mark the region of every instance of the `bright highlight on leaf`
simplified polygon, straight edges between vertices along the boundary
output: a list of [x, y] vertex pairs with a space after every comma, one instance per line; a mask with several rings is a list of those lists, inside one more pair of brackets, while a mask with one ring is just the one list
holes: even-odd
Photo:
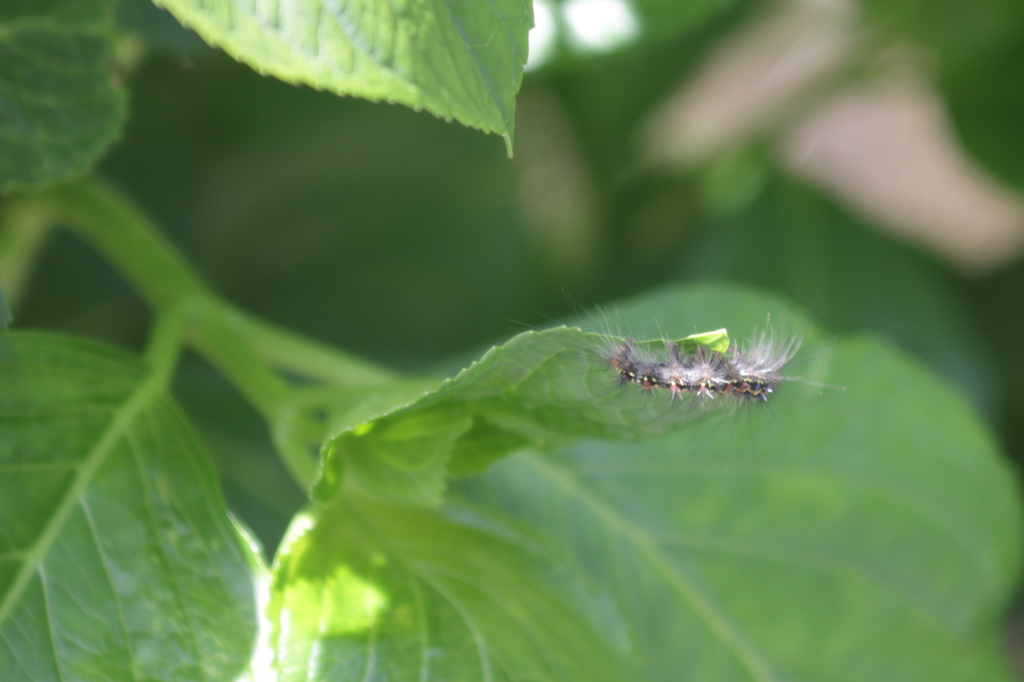
[[687, 353], [694, 353], [698, 348], [703, 347], [715, 352], [724, 353], [730, 348], [730, 340], [726, 329], [719, 329], [714, 331], [692, 335], [687, 337], [682, 340], [682, 350]]
[[355, 680], [382, 682], [393, 680], [530, 680], [534, 682], [611, 682], [621, 679], [615, 657], [622, 643], [620, 622], [603, 598], [587, 591], [571, 568], [507, 528], [478, 528], [431, 512], [375, 505], [355, 499], [300, 514], [279, 553], [268, 615], [273, 625], [272, 644], [280, 682]]

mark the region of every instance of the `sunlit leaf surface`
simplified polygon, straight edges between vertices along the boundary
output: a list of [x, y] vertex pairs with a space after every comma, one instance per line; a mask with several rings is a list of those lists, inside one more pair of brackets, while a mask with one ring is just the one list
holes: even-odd
[[622, 644], [620, 623], [608, 600], [589, 593], [581, 574], [569, 570], [551, 554], [517, 537], [510, 528], [478, 527], [422, 510], [392, 508], [366, 503], [347, 503], [298, 516], [276, 564], [269, 617], [274, 624], [273, 644], [276, 668], [282, 682], [362, 680], [366, 682], [397, 680], [601, 682], [621, 679], [615, 656]]
[[212, 468], [184, 420], [143, 366], [124, 353], [84, 341], [46, 335], [17, 333], [0, 337], [0, 564], [0, 676], [5, 682], [227, 680], [240, 672], [249, 659], [256, 631], [254, 593], [249, 563], [257, 559], [229, 521]]
[[[702, 401], [690, 396], [672, 402], [665, 390], [646, 393], [637, 386], [624, 386], [602, 356], [621, 343], [621, 335], [642, 339], [681, 338], [706, 330], [727, 327], [740, 344], [758, 329], [763, 331], [771, 314], [772, 326], [781, 336], [804, 335], [809, 326], [802, 316], [782, 301], [726, 288], [671, 289], [583, 319], [578, 323], [594, 332], [568, 327], [524, 333], [493, 349], [454, 378], [432, 391], [420, 391], [415, 399], [400, 393], [390, 406], [369, 414], [358, 410], [359, 420], [348, 415], [338, 418], [317, 495], [326, 500], [343, 489], [390, 501], [437, 506], [441, 500], [445, 472], [463, 475], [483, 470], [489, 463], [527, 445], [548, 444], [586, 436], [643, 441], [689, 424], [728, 415], [736, 405], [727, 401]], [[662, 341], [637, 344], [651, 354], [664, 353]], [[810, 357], [819, 342], [808, 332], [804, 352]], [[402, 442], [416, 445], [413, 449], [395, 447]], [[812, 371], [815, 363], [804, 362], [801, 368]], [[817, 361], [828, 361], [825, 353]]]
[[520, 0], [498, 0], [486, 3], [429, 1], [392, 3], [385, 0], [303, 0], [287, 3], [253, 3], [234, 0], [159, 0], [184, 24], [196, 30], [204, 39], [265, 74], [345, 95], [404, 104], [469, 126], [504, 136], [510, 153], [514, 126], [514, 97], [519, 88], [526, 59], [527, 34], [532, 24], [531, 3]]
[[455, 502], [506, 523], [519, 523], [545, 534], [551, 546], [567, 548], [590, 577], [614, 596], [627, 622], [637, 680], [840, 680], [852, 682], [885, 680], [970, 682], [1008, 680], [996, 633], [1001, 604], [1013, 590], [1020, 564], [1020, 506], [1013, 479], [989, 435], [962, 398], [915, 363], [876, 342], [859, 340], [838, 343], [826, 380], [846, 387], [780, 396], [769, 411], [706, 424], [643, 445], [587, 441], [551, 454], [521, 453], [456, 486]]

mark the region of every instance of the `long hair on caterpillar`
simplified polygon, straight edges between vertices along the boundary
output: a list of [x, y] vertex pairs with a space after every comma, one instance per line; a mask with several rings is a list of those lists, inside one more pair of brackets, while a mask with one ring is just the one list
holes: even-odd
[[[646, 391], [667, 390], [672, 401], [680, 400], [691, 394], [699, 400], [711, 400], [721, 397], [739, 402], [767, 400], [779, 383], [798, 378], [783, 375], [781, 370], [794, 357], [800, 346], [800, 337], [777, 338], [766, 330], [751, 341], [722, 348], [724, 344], [706, 345], [709, 334], [704, 334], [678, 341], [661, 340], [665, 350], [660, 357], [638, 349], [637, 340], [629, 338], [621, 339], [613, 349], [596, 349], [596, 353], [606, 366], [616, 373], [622, 385], [636, 384]], [[724, 329], [711, 333], [717, 338], [725, 337]]]
[[600, 308], [601, 320], [588, 313], [597, 338], [586, 351], [593, 363], [612, 373], [620, 387], [639, 386], [645, 396], [651, 399], [659, 394], [667, 394], [672, 404], [712, 409], [768, 402], [781, 383], [790, 381], [819, 386], [826, 385], [784, 373], [784, 369], [797, 355], [803, 340], [803, 335], [781, 333], [772, 329], [770, 317], [765, 327], [746, 340], [733, 342], [725, 329], [692, 335], [680, 340], [669, 340], [663, 333], [659, 339], [639, 341], [630, 334], [624, 337], [612, 331], [616, 321]]
[[[643, 305], [577, 308], [577, 317], [560, 325], [524, 333], [510, 342], [516, 358], [504, 387], [527, 390], [532, 415], [546, 410], [577, 423], [580, 432], [602, 437], [651, 438], [688, 424], [728, 419], [737, 412], [751, 415], [776, 411], [766, 407], [796, 405], [811, 397], [806, 391], [780, 391], [780, 386], [795, 383], [825, 387], [803, 377], [822, 378], [832, 354], [800, 312], [770, 299], [746, 305], [731, 305], [730, 295], [694, 296], [691, 302], [671, 293], [643, 299]], [[666, 334], [658, 320], [671, 317], [675, 328], [681, 319], [692, 317], [691, 331], [713, 329], [716, 322], [728, 324], [733, 330], [752, 315], [768, 314], [768, 324], [755, 328], [749, 339], [737, 341], [724, 329], [684, 337]]]

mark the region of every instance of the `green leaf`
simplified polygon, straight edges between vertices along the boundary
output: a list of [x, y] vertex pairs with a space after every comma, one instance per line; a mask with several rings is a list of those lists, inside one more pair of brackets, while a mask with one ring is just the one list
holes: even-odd
[[959, 71], [965, 68], [972, 68], [994, 48], [1015, 42], [1024, 23], [1024, 6], [1014, 0], [907, 0], [865, 0], [862, 5], [866, 19], [875, 32], [899, 41], [911, 41], [933, 50], [940, 63], [941, 71]]
[[420, 412], [397, 418], [389, 418], [367, 423], [336, 442], [330, 453], [344, 463], [344, 483], [347, 490], [365, 492], [382, 501], [407, 502], [424, 506], [436, 506], [441, 503], [447, 462], [454, 445], [473, 426], [470, 416], [460, 416], [448, 410]]
[[[609, 368], [603, 354], [615, 351], [623, 339], [608, 334], [609, 327], [629, 316], [631, 323], [620, 330], [634, 338], [661, 339], [660, 319], [678, 329], [713, 328], [732, 322], [738, 331], [763, 326], [770, 315], [777, 328], [800, 333], [811, 325], [782, 301], [719, 287], [670, 289], [620, 307], [617, 315], [585, 321], [585, 326], [600, 329], [601, 333], [566, 327], [521, 334], [490, 351], [455, 377], [429, 392], [419, 388], [416, 400], [400, 390], [392, 402], [374, 400], [375, 407], [336, 422], [327, 447], [322, 476], [316, 487], [317, 500], [328, 500], [343, 490], [390, 502], [437, 506], [442, 500], [446, 470], [462, 475], [481, 471], [493, 461], [521, 447], [562, 442], [583, 437], [642, 440], [667, 433], [681, 426], [705, 418], [719, 406], [690, 400], [671, 403], [665, 394], [642, 396], [638, 386], [621, 386], [617, 373]], [[697, 343], [721, 350], [728, 348], [729, 337], [722, 329], [685, 338], [679, 344], [691, 352]], [[641, 352], [662, 353], [663, 341], [636, 342]], [[673, 311], [679, 311], [683, 323], [674, 323]]]
[[314, 490], [314, 496], [321, 501], [328, 501], [341, 489], [385, 502], [399, 503], [404, 502], [435, 507], [441, 503], [449, 453], [454, 444], [471, 426], [470, 418], [456, 414], [424, 413], [408, 421], [385, 419], [390, 413], [412, 404], [435, 389], [439, 381], [429, 379], [398, 382], [376, 389], [353, 405], [345, 402], [331, 420], [329, 431], [347, 436], [328, 442], [323, 455], [336, 465], [323, 470]]
[[997, 621], [1020, 573], [1021, 508], [1013, 476], [987, 431], [964, 400], [933, 374], [877, 341], [854, 340], [838, 343], [824, 379], [847, 389], [779, 394], [770, 413], [754, 411], [735, 424], [702, 425], [644, 445], [587, 441], [552, 454], [522, 453], [501, 462], [484, 475], [457, 483], [455, 505], [544, 534], [551, 546], [564, 547], [603, 589], [614, 596], [626, 622], [636, 680], [685, 679], [692, 682], [796, 680], [994, 682], [1009, 679], [999, 655]]
[[1019, 124], [1024, 113], [1024, 95], [1016, 85], [1024, 80], [1024, 48], [1020, 36], [1024, 31], [1024, 26], [1004, 48], [989, 53], [975, 69], [943, 78], [942, 87], [961, 141], [973, 156], [1020, 190], [1024, 187], [1024, 138], [1021, 134]]
[[502, 135], [511, 154], [514, 125], [514, 97], [520, 86], [532, 16], [532, 3], [515, 0], [497, 0], [485, 3], [433, 0], [418, 2], [307, 0], [269, 5], [222, 0], [161, 0], [157, 2], [210, 43], [263, 73], [288, 81], [370, 100], [404, 104], [471, 127]]
[[83, 174], [117, 138], [126, 113], [126, 96], [113, 69], [112, 40], [114, 3], [108, 0], [49, 0], [45, 2], [5, 2], [0, 9], [0, 192], [18, 188], [36, 188]]
[[259, 560], [229, 520], [213, 469], [182, 416], [166, 396], [161, 381], [128, 355], [106, 347], [70, 338], [18, 333], [0, 338], [0, 554], [0, 678], [8, 682], [230, 679], [245, 667], [257, 632], [251, 562]]
[[314, 510], [297, 517], [277, 557], [269, 614], [274, 626], [272, 642], [279, 682], [422, 680], [528, 680], [532, 682], [597, 682], [620, 679], [614, 654], [621, 643], [621, 627], [607, 600], [588, 594], [580, 577], [534, 545], [524, 542], [507, 528], [475, 528], [425, 511], [354, 502]]
[[719, 353], [725, 353], [729, 348], [730, 344], [730, 340], [726, 329], [719, 329], [715, 331], [691, 335], [681, 340], [681, 344], [683, 352], [688, 353], [694, 353], [700, 348], [706, 348]]

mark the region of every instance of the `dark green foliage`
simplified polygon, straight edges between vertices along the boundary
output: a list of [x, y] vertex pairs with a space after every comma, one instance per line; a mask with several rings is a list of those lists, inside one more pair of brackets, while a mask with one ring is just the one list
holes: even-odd
[[[772, 131], [816, 106], [813, 96], [701, 164], [666, 170], [646, 158], [647, 121], [722, 41], [769, 8], [731, 0], [635, 1], [636, 34], [602, 52], [573, 45], [566, 3], [547, 3], [559, 13], [553, 56], [525, 83], [517, 160], [507, 160], [497, 139], [442, 119], [512, 138], [532, 3], [164, 0], [160, 3], [239, 65], [144, 0], [0, 2], [0, 328], [14, 310], [13, 331], [0, 331], [0, 681], [167, 682], [174, 680], [692, 682], [1008, 682], [1000, 625], [1019, 579], [1022, 535], [1018, 489], [993, 431], [1002, 424], [1011, 456], [1022, 457], [1021, 268], [972, 283], [780, 169]], [[822, 96], [855, 78], [889, 40], [924, 48], [968, 153], [1020, 187], [1019, 75], [1024, 12], [1009, 0], [863, 1], [863, 60], [820, 86]], [[721, 350], [764, 331], [803, 342], [767, 404], [681, 396], [622, 383], [605, 356], [627, 336], [656, 357], [668, 340], [725, 329], [703, 340]], [[96, 176], [80, 179], [119, 135], [129, 79], [133, 116]]]

